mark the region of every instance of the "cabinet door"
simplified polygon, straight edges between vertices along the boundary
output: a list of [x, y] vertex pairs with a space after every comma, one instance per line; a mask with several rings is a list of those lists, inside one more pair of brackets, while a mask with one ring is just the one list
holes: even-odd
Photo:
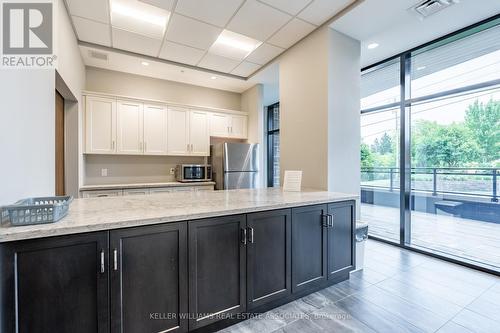
[[168, 108], [167, 133], [167, 137], [168, 155], [188, 155], [188, 150], [189, 138], [188, 134], [189, 118], [189, 110], [181, 108]]
[[328, 213], [333, 223], [333, 226], [328, 227], [328, 277], [329, 279], [346, 274], [354, 269], [355, 265], [355, 215], [355, 208], [353, 200], [345, 202], [333, 203], [328, 205]]
[[116, 189], [118, 190], [104, 190], [88, 191], [84, 191], [83, 193], [83, 197], [86, 198], [108, 197], [114, 197], [123, 195], [122, 194], [122, 190], [120, 189]]
[[294, 293], [303, 291], [322, 284], [327, 280], [327, 229], [324, 224], [325, 216], [327, 212], [327, 205], [316, 205], [303, 207], [292, 209], [292, 290]]
[[189, 129], [190, 145], [190, 154], [198, 156], [210, 156], [209, 147], [210, 143], [209, 128], [209, 121], [207, 112], [197, 111], [192, 110], [190, 113]]
[[116, 100], [114, 99], [88, 96], [86, 98], [85, 126], [86, 130], [86, 153], [101, 154], [113, 154], [116, 150]]
[[245, 287], [246, 283], [246, 246], [243, 242], [243, 231], [246, 226], [244, 215], [231, 216], [193, 221], [188, 222], [189, 233], [189, 296], [190, 330], [204, 326], [219, 320], [224, 316], [245, 311], [246, 305]]
[[247, 236], [248, 240], [247, 249], [247, 300], [248, 310], [287, 296], [291, 294], [291, 210], [282, 210], [249, 214], [247, 216]]
[[246, 139], [248, 135], [247, 134], [247, 117], [245, 116], [238, 116], [235, 115], [231, 116], [230, 137], [237, 138]]
[[143, 189], [123, 189], [123, 196], [136, 195], [149, 195], [150, 193], [150, 189], [145, 188]]
[[52, 332], [69, 332], [76, 333], [109, 332], [108, 276], [107, 257], [108, 244], [106, 232], [58, 237], [37, 240], [0, 244], [0, 267], [2, 274], [0, 294], [1, 300], [0, 331], [5, 333]]
[[143, 104], [131, 101], [117, 101], [117, 154], [143, 154]]
[[227, 114], [212, 113], [210, 116], [210, 134], [211, 136], [220, 137], [229, 137], [230, 116], [226, 115]]
[[187, 314], [187, 222], [157, 226], [134, 228], [111, 231], [110, 238], [111, 294], [111, 332], [187, 332], [187, 319], [180, 314]]
[[149, 155], [167, 155], [167, 112], [165, 107], [161, 105], [144, 104], [144, 154]]

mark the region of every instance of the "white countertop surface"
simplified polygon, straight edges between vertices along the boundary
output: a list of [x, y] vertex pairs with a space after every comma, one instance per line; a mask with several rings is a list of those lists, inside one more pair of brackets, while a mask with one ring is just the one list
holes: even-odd
[[137, 183], [115, 184], [89, 185], [84, 185], [80, 187], [80, 191], [102, 190], [123, 189], [130, 189], [151, 188], [172, 187], [195, 186], [202, 186], [215, 185], [215, 182], [211, 181], [195, 182], [180, 182], [174, 181], [176, 182], [168, 182], [146, 183]]
[[357, 195], [311, 190], [304, 190], [300, 192], [284, 192], [279, 188], [264, 188], [221, 191], [211, 191], [164, 193], [151, 195], [98, 198], [76, 199], [72, 202], [67, 216], [58, 222], [48, 224], [28, 226], [0, 226], [0, 242], [73, 234], [163, 223], [237, 214], [333, 202], [357, 199]]

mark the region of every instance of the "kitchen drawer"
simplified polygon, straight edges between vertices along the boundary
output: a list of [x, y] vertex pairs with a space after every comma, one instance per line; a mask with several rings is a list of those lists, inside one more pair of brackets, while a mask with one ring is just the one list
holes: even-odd
[[212, 191], [214, 190], [214, 186], [213, 185], [210, 185], [206, 186], [199, 186], [195, 187], [195, 191]]
[[144, 189], [124, 189], [123, 192], [123, 196], [134, 195], [146, 195], [150, 194], [150, 189], [146, 188]]
[[122, 196], [123, 192], [121, 188], [116, 190], [106, 190], [88, 191], [84, 191], [82, 195], [83, 198], [87, 198], [106, 197], [111, 197]]

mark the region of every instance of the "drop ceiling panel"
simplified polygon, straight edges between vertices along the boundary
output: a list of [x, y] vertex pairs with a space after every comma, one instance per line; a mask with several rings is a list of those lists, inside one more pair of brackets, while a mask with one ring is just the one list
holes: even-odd
[[138, 1], [157, 7], [171, 12], [174, 1], [174, 0], [140, 0]]
[[235, 60], [212, 54], [208, 53], [203, 58], [199, 63], [198, 66], [218, 71], [228, 73], [232, 71], [240, 62]]
[[111, 30], [109, 25], [75, 16], [72, 17], [72, 18], [79, 40], [83, 41], [107, 46], [111, 46]]
[[175, 10], [179, 13], [223, 28], [243, 2], [243, 0], [179, 0]]
[[288, 23], [267, 41], [274, 45], [284, 48], [288, 48], [301, 39], [317, 27], [300, 19], [295, 18]]
[[112, 32], [112, 43], [114, 48], [125, 50], [136, 53], [143, 54], [151, 56], [156, 57], [159, 53], [162, 41], [133, 33], [119, 29], [113, 27]]
[[80, 0], [66, 0], [71, 15], [79, 16], [85, 18], [95, 20], [104, 23], [109, 24], [109, 14], [108, 1], [98, 0], [88, 0], [84, 1]]
[[353, 1], [351, 0], [315, 0], [299, 14], [298, 17], [311, 23], [316, 25], [320, 25], [333, 16], [339, 12], [349, 4]]
[[192, 65], [196, 65], [204, 55], [205, 51], [194, 48], [171, 42], [166, 41], [159, 56], [159, 57], [164, 59], [187, 64]]
[[234, 69], [231, 73], [240, 76], [247, 77], [261, 67], [260, 65], [259, 65], [244, 61]]
[[276, 8], [286, 12], [292, 15], [296, 15], [312, 1], [313, 0], [259, 0]]
[[177, 14], [172, 14], [171, 21], [167, 33], [167, 40], [204, 50], [208, 49], [213, 43], [221, 32], [222, 29], [213, 26], [187, 17]]
[[264, 43], [247, 57], [246, 60], [250, 61], [250, 62], [263, 65], [270, 61], [284, 51], [284, 49], [277, 47], [276, 46]]
[[256, 1], [257, 0], [247, 0], [243, 6], [238, 11], [228, 24], [227, 29], [253, 38], [262, 41], [266, 40], [268, 38], [293, 17], [271, 7]]

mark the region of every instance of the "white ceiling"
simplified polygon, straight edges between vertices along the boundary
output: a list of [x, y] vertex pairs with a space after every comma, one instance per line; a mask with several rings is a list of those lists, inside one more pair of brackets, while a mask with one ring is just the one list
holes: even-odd
[[[65, 0], [79, 40], [84, 42], [157, 58], [246, 78], [341, 10], [354, 0]], [[236, 52], [225, 54], [214, 52], [213, 44], [224, 30], [255, 39], [260, 46], [248, 55], [233, 57]], [[166, 19], [168, 23], [163, 27], [156, 25], [151, 21], [159, 16]], [[113, 65], [111, 57], [106, 63], [91, 62], [93, 66], [108, 68]], [[130, 8], [140, 9], [139, 13], [145, 12], [144, 17], [138, 17], [137, 12], [129, 12]], [[116, 10], [119, 6], [123, 7], [120, 13]], [[87, 65], [90, 58], [84, 56]], [[112, 58], [122, 58], [123, 54]]]
[[[361, 41], [361, 57], [362, 67], [372, 64], [462, 28], [500, 13], [500, 0], [462, 0], [457, 4], [444, 9], [422, 21], [407, 9], [422, 1], [418, 0], [366, 0], [345, 15], [332, 23], [331, 27]], [[367, 49], [367, 45], [371, 43], [379, 43], [378, 47], [371, 50]]]

